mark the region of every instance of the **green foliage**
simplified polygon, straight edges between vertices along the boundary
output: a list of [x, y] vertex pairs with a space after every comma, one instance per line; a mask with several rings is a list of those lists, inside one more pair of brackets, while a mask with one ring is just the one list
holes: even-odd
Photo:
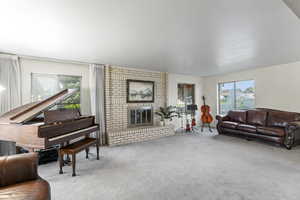
[[248, 93], [254, 93], [254, 87], [250, 87], [248, 88], [243, 92]]
[[156, 115], [160, 116], [161, 120], [161, 121], [165, 121], [166, 119], [172, 121], [173, 118], [176, 117], [180, 117], [180, 114], [176, 111], [176, 107], [172, 106], [170, 106], [163, 108], [164, 107], [160, 107], [158, 111], [155, 112]]
[[80, 109], [80, 104], [67, 104], [63, 105], [63, 108], [68, 109]]
[[75, 94], [61, 102], [59, 102], [57, 106], [61, 108], [80, 108], [80, 100], [81, 77], [79, 76], [60, 75], [38, 74], [33, 74], [32, 77], [32, 101], [40, 101], [50, 97], [55, 94], [65, 89], [77, 89], [77, 92]]
[[63, 87], [63, 89], [77, 89], [77, 91], [71, 98], [67, 98], [67, 99], [63, 101], [63, 104], [80, 104], [80, 93], [81, 77], [73, 76], [58, 76], [59, 80], [59, 82]]

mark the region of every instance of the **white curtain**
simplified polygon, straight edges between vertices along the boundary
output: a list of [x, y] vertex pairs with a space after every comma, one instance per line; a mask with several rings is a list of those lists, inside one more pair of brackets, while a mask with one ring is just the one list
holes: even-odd
[[97, 124], [98, 123], [100, 127], [99, 135], [100, 144], [102, 145], [106, 144], [105, 122], [104, 117], [105, 119], [104, 102], [104, 65], [94, 64], [90, 64], [89, 69], [90, 85], [91, 107], [91, 111], [94, 116], [95, 114], [95, 119]]
[[8, 111], [21, 105], [21, 70], [19, 62], [19, 58], [17, 56], [13, 56], [2, 54], [0, 54], [0, 115]]

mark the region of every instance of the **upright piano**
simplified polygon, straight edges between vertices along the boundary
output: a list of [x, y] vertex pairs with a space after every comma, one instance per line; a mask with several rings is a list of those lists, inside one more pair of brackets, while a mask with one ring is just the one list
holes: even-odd
[[53, 109], [55, 105], [72, 96], [76, 91], [76, 89], [66, 89], [42, 101], [30, 103], [19, 107], [8, 112], [0, 116], [0, 140], [15, 141], [17, 145], [31, 151], [36, 150], [46, 149], [57, 145], [61, 145], [72, 140], [88, 135], [99, 130], [99, 126], [95, 122], [95, 116], [82, 116], [78, 109]]

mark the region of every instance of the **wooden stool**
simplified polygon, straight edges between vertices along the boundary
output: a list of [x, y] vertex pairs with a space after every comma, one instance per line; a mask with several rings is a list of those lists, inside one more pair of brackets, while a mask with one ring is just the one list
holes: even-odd
[[99, 144], [96, 138], [86, 138], [79, 141], [75, 142], [60, 149], [59, 150], [59, 165], [60, 169], [59, 174], [63, 174], [63, 170], [62, 169], [64, 161], [63, 158], [65, 154], [68, 155], [72, 155], [72, 164], [73, 172], [72, 176], [76, 176], [75, 170], [76, 166], [76, 154], [84, 150], [86, 151], [86, 159], [88, 159], [89, 147], [93, 145], [96, 145], [97, 153], [97, 160], [99, 160]]

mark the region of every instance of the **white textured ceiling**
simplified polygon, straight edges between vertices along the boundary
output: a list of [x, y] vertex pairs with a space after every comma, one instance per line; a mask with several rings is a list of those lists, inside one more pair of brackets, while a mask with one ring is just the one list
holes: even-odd
[[298, 0], [283, 0], [292, 11], [300, 18], [300, 1]]
[[251, 68], [300, 61], [300, 19], [280, 0], [47, 0], [24, 0], [1, 0], [0, 5], [0, 51], [35, 56], [111, 64], [155, 70], [186, 74], [203, 75], [210, 75]]

